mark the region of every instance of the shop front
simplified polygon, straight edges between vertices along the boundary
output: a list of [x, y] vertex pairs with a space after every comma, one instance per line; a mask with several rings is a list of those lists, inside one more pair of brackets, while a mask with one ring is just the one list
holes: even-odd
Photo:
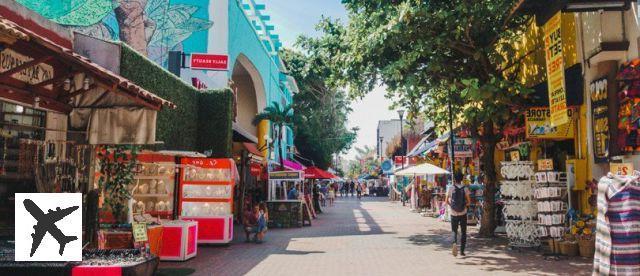
[[[98, 246], [98, 207], [106, 196], [100, 193], [103, 183], [96, 181], [94, 173], [100, 171], [99, 154], [104, 147], [120, 148], [157, 143], [155, 135], [157, 112], [164, 107], [175, 108], [174, 104], [163, 99], [77, 54], [70, 49], [11, 21], [4, 17], [0, 17], [0, 114], [0, 189], [1, 207], [3, 215], [0, 219], [0, 235], [8, 241], [14, 238], [14, 193], [82, 193], [84, 203], [82, 207], [84, 236], [80, 239], [88, 249]], [[134, 249], [132, 243], [129, 253], [85, 251], [84, 262], [71, 264], [61, 263], [46, 265], [19, 265], [22, 272], [79, 273], [85, 272], [100, 273], [104, 266], [110, 265], [108, 258], [117, 255], [121, 261], [121, 265], [115, 265], [119, 271], [135, 271], [143, 275], [153, 274], [158, 258]], [[21, 274], [10, 255], [0, 263], [0, 270]], [[145, 247], [151, 244], [139, 239], [137, 245]]]

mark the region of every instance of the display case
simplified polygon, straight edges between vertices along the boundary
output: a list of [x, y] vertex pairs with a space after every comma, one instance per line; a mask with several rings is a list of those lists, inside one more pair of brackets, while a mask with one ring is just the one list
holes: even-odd
[[138, 164], [138, 168], [134, 180], [133, 187], [131, 187], [132, 201], [131, 209], [134, 215], [139, 214], [149, 214], [155, 217], [163, 219], [174, 219], [175, 183], [176, 168], [174, 156], [154, 153], [144, 153], [137, 156]]
[[232, 159], [186, 158], [180, 158], [179, 191], [179, 206], [178, 211], [182, 220], [198, 222], [198, 243], [229, 243], [233, 237], [233, 196], [234, 186], [238, 178], [236, 166]]

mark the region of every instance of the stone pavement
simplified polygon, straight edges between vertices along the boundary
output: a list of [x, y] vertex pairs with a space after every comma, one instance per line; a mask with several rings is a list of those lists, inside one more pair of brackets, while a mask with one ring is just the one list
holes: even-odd
[[239, 239], [229, 246], [200, 246], [196, 258], [186, 262], [161, 262], [159, 275], [348, 275], [352, 276], [359, 275], [589, 275], [591, 270], [590, 260], [579, 258], [557, 261], [546, 261], [536, 252], [519, 252], [509, 250], [504, 239], [481, 239], [473, 237], [477, 229], [471, 226], [466, 257], [453, 257], [451, 253], [449, 224], [436, 219], [423, 217], [396, 202], [391, 202], [384, 198], [364, 198], [360, 201], [350, 197], [344, 198], [338, 197], [335, 207], [327, 207], [311, 227], [287, 229], [270, 229], [263, 245], [243, 243], [244, 236], [236, 235]]

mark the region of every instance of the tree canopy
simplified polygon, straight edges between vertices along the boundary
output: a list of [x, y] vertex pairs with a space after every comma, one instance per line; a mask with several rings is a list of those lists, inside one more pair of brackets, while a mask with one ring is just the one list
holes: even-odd
[[295, 111], [294, 118], [295, 146], [302, 156], [312, 161], [316, 166], [325, 169], [332, 165], [332, 155], [341, 153], [349, 149], [355, 140], [357, 129], [349, 129], [346, 125], [348, 118], [348, 114], [351, 110], [345, 91], [337, 88], [331, 78], [335, 75], [335, 68], [328, 64], [331, 60], [326, 42], [331, 39], [300, 37], [297, 44], [303, 51], [288, 49], [282, 51], [281, 56], [287, 65], [289, 72], [296, 80], [300, 91], [294, 95], [293, 107]]
[[339, 47], [327, 47], [333, 54], [334, 65], [338, 68], [336, 80], [349, 88], [349, 96], [360, 97], [381, 84], [385, 84], [390, 94], [398, 99], [395, 103], [408, 109], [410, 116], [423, 112], [441, 128], [447, 127], [450, 103], [456, 125], [468, 128], [473, 136], [481, 142], [484, 150], [482, 155], [486, 180], [485, 198], [488, 198], [481, 233], [485, 235], [493, 234], [493, 195], [497, 179], [493, 160], [495, 144], [499, 141], [502, 129], [521, 112], [530, 91], [516, 80], [524, 57], [519, 55], [513, 44], [524, 32], [526, 26], [532, 19], [517, 12], [518, 0], [488, 0], [480, 1], [458, 0], [443, 1], [429, 0], [343, 0], [349, 15], [349, 22], [345, 27], [323, 24], [326, 39], [337, 39], [340, 43], [332, 42], [327, 45], [339, 44]]

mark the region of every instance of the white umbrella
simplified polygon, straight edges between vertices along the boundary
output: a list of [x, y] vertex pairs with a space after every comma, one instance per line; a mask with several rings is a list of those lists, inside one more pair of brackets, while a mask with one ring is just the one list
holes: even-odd
[[397, 176], [413, 176], [426, 175], [430, 175], [449, 174], [450, 172], [434, 165], [427, 163], [423, 163], [425, 164], [422, 164], [407, 168], [394, 173]]

